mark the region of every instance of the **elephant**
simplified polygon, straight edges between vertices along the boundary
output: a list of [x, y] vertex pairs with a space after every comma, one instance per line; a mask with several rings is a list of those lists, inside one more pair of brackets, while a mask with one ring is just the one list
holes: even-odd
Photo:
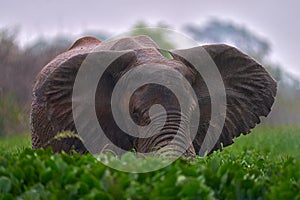
[[[31, 124], [32, 148], [37, 149], [50, 146], [56, 152], [69, 152], [73, 149], [78, 152], [87, 153], [88, 151], [80, 137], [70, 137], [57, 140], [52, 139], [60, 132], [67, 131], [77, 134], [72, 104], [72, 97], [76, 76], [84, 60], [97, 48], [98, 54], [105, 54], [109, 55], [115, 52], [125, 52], [113, 62], [105, 70], [98, 84], [95, 96], [95, 109], [98, 121], [109, 140], [119, 148], [125, 151], [135, 150], [136, 152], [147, 153], [152, 152], [156, 149], [161, 149], [170, 144], [177, 134], [178, 137], [171, 147], [170, 151], [176, 152], [176, 150], [185, 156], [194, 156], [199, 153], [210, 125], [212, 108], [211, 103], [212, 98], [204, 79], [195, 69], [192, 64], [179, 55], [178, 50], [168, 51], [170, 57], [165, 56], [157, 44], [149, 36], [142, 35], [131, 37], [127, 37], [109, 41], [102, 41], [89, 36], [78, 39], [70, 48], [55, 58], [45, 66], [37, 76], [33, 91], [33, 97], [30, 116]], [[226, 112], [224, 118], [224, 124], [217, 126], [220, 133], [212, 148], [208, 150], [208, 154], [232, 144], [234, 139], [242, 134], [248, 134], [260, 121], [261, 116], [266, 117], [270, 112], [276, 96], [277, 88], [276, 82], [260, 63], [236, 48], [225, 44], [211, 44], [187, 49], [179, 50], [187, 55], [192, 54], [199, 48], [204, 49], [216, 65], [223, 82], [226, 96]], [[143, 67], [146, 63], [161, 64], [180, 73], [185, 80], [190, 84], [197, 98], [195, 101], [187, 99], [189, 109], [193, 111], [195, 104], [199, 106], [200, 117], [194, 138], [190, 136], [190, 127], [180, 128], [180, 121], [189, 122], [194, 116], [181, 116], [180, 109], [180, 103], [168, 88], [157, 84], [150, 84], [139, 87], [131, 96], [129, 105], [125, 105], [120, 97], [119, 104], [119, 110], [129, 107], [129, 114], [134, 123], [140, 126], [147, 126], [153, 119], [149, 117], [149, 111], [154, 104], [159, 104], [164, 108], [167, 114], [164, 126], [155, 134], [148, 137], [138, 137], [127, 134], [119, 128], [112, 113], [111, 104], [112, 91], [120, 78], [130, 70], [139, 67]], [[165, 79], [168, 74], [161, 74], [159, 78]], [[146, 68], [141, 68], [148, 73], [153, 73]], [[103, 149], [107, 143], [103, 142]], [[89, 122], [89, 116], [85, 121]], [[175, 87], [183, 87], [179, 85]]]

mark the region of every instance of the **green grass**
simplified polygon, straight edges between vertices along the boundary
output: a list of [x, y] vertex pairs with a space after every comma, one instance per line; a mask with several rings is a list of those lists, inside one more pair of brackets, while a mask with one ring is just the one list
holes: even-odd
[[[258, 127], [249, 135], [238, 138], [232, 146], [226, 148], [221, 152], [215, 152], [210, 156], [190, 162], [183, 160], [178, 160], [171, 165], [153, 172], [138, 174], [121, 172], [107, 167], [96, 160], [91, 155], [69, 154], [54, 154], [49, 150], [42, 150], [34, 151], [30, 149], [30, 139], [28, 135], [5, 139], [1, 138], [0, 147], [0, 199], [111, 199], [300, 199], [300, 161], [299, 156], [300, 128], [292, 127]], [[128, 163], [128, 167], [145, 167], [137, 163], [141, 160], [125, 155], [120, 159], [119, 163]], [[107, 156], [108, 162], [116, 162], [115, 157]], [[149, 164], [155, 164], [156, 160], [151, 160]]]
[[227, 151], [233, 151], [238, 152], [244, 149], [254, 149], [262, 153], [267, 154], [275, 159], [281, 157], [292, 156], [300, 160], [300, 127], [287, 126], [273, 127], [259, 126], [253, 130], [251, 134], [247, 135], [243, 135], [235, 139], [235, 143], [229, 147], [224, 149]]
[[30, 148], [31, 146], [31, 141], [30, 134], [24, 134], [20, 135], [17, 135], [0, 137], [0, 148], [1, 150], [6, 152], [13, 153], [19, 152], [25, 149], [26, 148]]
[[[253, 130], [252, 130], [251, 134], [241, 136], [235, 139], [235, 143], [228, 147], [224, 148], [225, 151], [236, 152], [242, 151], [246, 149], [254, 149], [270, 156], [277, 157], [292, 156], [300, 160], [300, 127], [287, 126], [273, 127], [259, 126]], [[30, 134], [24, 134], [22, 135], [8, 136], [4, 137], [0, 137], [0, 147], [5, 151], [15, 153], [13, 152], [18, 152], [26, 148], [31, 148], [31, 141]]]

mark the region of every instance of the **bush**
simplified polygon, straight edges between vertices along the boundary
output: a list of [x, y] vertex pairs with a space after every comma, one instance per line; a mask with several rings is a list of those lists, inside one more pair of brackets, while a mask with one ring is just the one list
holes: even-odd
[[[107, 167], [96, 160], [92, 155], [69, 154], [52, 154], [51, 150], [41, 150], [35, 151], [26, 148], [20, 154], [0, 152], [0, 199], [73, 199], [279, 199], [287, 199], [300, 198], [299, 192], [300, 188], [300, 161], [288, 157], [278, 160], [273, 160], [268, 156], [252, 150], [245, 150], [239, 153], [217, 152], [207, 158], [201, 158], [191, 163], [183, 160], [179, 160], [167, 167], [157, 171], [139, 174], [125, 173]], [[135, 166], [138, 161], [132, 157], [130, 164]]]

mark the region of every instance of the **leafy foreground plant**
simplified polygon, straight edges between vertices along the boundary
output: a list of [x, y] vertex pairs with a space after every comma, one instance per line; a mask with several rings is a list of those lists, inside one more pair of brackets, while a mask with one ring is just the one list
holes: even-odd
[[[165, 168], [150, 173], [137, 174], [121, 172], [107, 167], [96, 160], [92, 155], [69, 154], [52, 154], [51, 150], [34, 150], [26, 149], [18, 153], [9, 153], [2, 150], [0, 157], [0, 199], [84, 199], [262, 199], [300, 199], [300, 161], [289, 157], [273, 160], [266, 154], [262, 155], [252, 150], [245, 150], [238, 153], [222, 152], [217, 152], [206, 158], [201, 158], [191, 163], [183, 160], [179, 160]], [[125, 154], [119, 161], [120, 163], [125, 162], [136, 167], [139, 160]], [[107, 155], [108, 162], [118, 162], [113, 156]], [[154, 159], [147, 162], [154, 164], [158, 161]]]

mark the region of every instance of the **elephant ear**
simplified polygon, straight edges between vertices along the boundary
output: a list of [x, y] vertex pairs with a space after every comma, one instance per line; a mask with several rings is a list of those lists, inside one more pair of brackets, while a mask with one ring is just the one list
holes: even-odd
[[[35, 149], [48, 146], [52, 146], [54, 151], [68, 151], [71, 145], [65, 145], [65, 149], [57, 140], [56, 143], [53, 138], [57, 132], [67, 130], [73, 131], [72, 123], [68, 113], [70, 113], [70, 103], [69, 99], [63, 97], [68, 97], [68, 93], [71, 89], [72, 75], [76, 73], [77, 68], [61, 68], [64, 72], [61, 74], [68, 74], [64, 78], [63, 76], [53, 79], [60, 70], [62, 65], [70, 65], [75, 66], [83, 60], [89, 52], [90, 52], [101, 42], [95, 38], [89, 37], [79, 38], [66, 52], [59, 55], [46, 65], [37, 76], [33, 90], [33, 96], [30, 120], [31, 118], [32, 140], [32, 148]], [[61, 108], [60, 113], [52, 109], [56, 106], [52, 103], [55, 99], [59, 99], [59, 107]], [[78, 143], [78, 141], [71, 141], [70, 144]], [[57, 125], [61, 123], [61, 128]], [[62, 120], [57, 120], [62, 117]], [[55, 119], [53, 116], [56, 114]]]
[[[171, 52], [175, 60], [179, 60], [191, 68], [196, 78], [192, 80], [192, 86], [197, 96], [200, 109], [200, 121], [196, 137], [193, 143], [196, 151], [203, 155], [205, 150], [210, 154], [213, 150], [222, 149], [222, 146], [227, 146], [233, 143], [233, 139], [241, 135], [241, 133], [246, 134], [260, 122], [260, 116], [267, 116], [269, 113], [274, 102], [274, 98], [276, 94], [277, 87], [276, 83], [264, 68], [252, 58], [233, 47], [221, 44], [209, 45], [183, 50], [179, 50]], [[212, 109], [211, 104], [211, 99], [219, 97], [215, 96], [219, 94], [209, 91], [203, 77], [199, 74], [188, 60], [198, 60], [193, 58], [185, 58], [191, 56], [198, 56], [206, 64], [205, 59], [210, 59], [216, 65], [224, 83], [226, 98], [226, 105], [225, 120], [224, 127], [220, 124], [209, 124], [213, 120], [211, 114]], [[207, 148], [203, 150], [201, 146], [210, 126], [214, 128], [216, 133], [222, 131], [217, 140], [211, 144], [216, 144], [211, 148]], [[197, 54], [204, 51], [209, 58], [205, 58], [205, 56]], [[210, 66], [202, 66], [203, 69], [208, 71]], [[210, 80], [216, 77], [209, 77]], [[221, 117], [222, 113], [216, 118]]]
[[[68, 51], [60, 55], [46, 66], [42, 71], [38, 79], [34, 89], [35, 104], [39, 107], [42, 107], [44, 110], [40, 120], [47, 121], [47, 122], [52, 134], [47, 138], [54, 137], [58, 132], [69, 131], [77, 132], [75, 127], [72, 110], [72, 100], [73, 88], [77, 74], [83, 62], [90, 56], [96, 56], [101, 63], [101, 58], [113, 57], [115, 55], [116, 59], [112, 63], [108, 63], [108, 73], [104, 73], [108, 76], [105, 78], [111, 78], [115, 77], [110, 73], [114, 73], [120, 69], [122, 70], [136, 59], [134, 52], [106, 51], [102, 51], [100, 46], [97, 46], [100, 42], [90, 38], [85, 38], [74, 43]], [[46, 146], [51, 145], [55, 151], [59, 151], [63, 150], [68, 151], [68, 148], [63, 148], [63, 146], [74, 145], [74, 140], [66, 140], [62, 143], [51, 143]], [[104, 105], [111, 99], [102, 99]], [[38, 128], [32, 130], [38, 134], [42, 134], [38, 132]], [[102, 102], [98, 103], [102, 105]]]

